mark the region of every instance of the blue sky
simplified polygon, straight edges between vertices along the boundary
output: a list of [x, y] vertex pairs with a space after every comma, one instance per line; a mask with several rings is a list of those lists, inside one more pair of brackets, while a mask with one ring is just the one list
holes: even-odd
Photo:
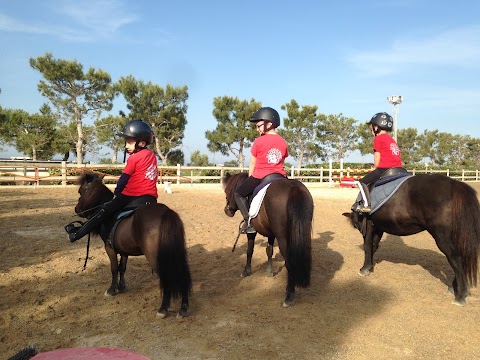
[[[222, 162], [225, 158], [219, 154], [211, 154], [206, 147], [205, 131], [215, 129], [216, 122], [212, 115], [212, 98], [226, 95], [260, 101], [266, 106], [277, 108], [295, 98], [300, 105], [317, 105], [322, 114], [342, 114], [366, 122], [375, 112], [386, 111], [393, 115], [393, 106], [387, 102], [387, 96], [403, 95], [398, 115], [398, 128], [412, 127], [480, 137], [479, 113], [480, 85], [480, 2], [476, 0], [464, 1], [425, 0], [321, 1], [195, 1], [58, 0], [26, 1], [0, 0], [0, 37], [1, 45], [0, 68], [0, 106], [7, 108], [20, 108], [32, 113], [37, 112], [45, 99], [36, 91], [41, 74], [29, 67], [29, 59], [51, 52], [55, 58], [80, 61], [86, 71], [90, 67], [101, 68], [110, 73], [113, 81], [128, 75], [164, 86], [168, 83], [177, 86], [187, 85], [189, 89], [188, 122], [183, 148], [187, 163], [191, 152], [199, 150], [215, 162]], [[113, 111], [125, 110], [119, 102]], [[354, 154], [345, 160], [362, 160]]]

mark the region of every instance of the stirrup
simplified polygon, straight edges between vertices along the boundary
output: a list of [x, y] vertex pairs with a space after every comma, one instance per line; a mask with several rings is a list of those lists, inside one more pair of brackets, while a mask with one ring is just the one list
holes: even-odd
[[[83, 222], [79, 221], [74, 221], [68, 224], [64, 227], [65, 231], [69, 234], [75, 233], [83, 226]], [[75, 225], [77, 223], [80, 225]]]
[[257, 232], [253, 226], [247, 221], [243, 220], [242, 224], [241, 222], [240, 233], [243, 234], [255, 233]]
[[361, 207], [359, 210], [361, 211], [359, 212], [366, 213], [370, 213], [371, 211], [371, 207], [369, 206], [365, 207]]

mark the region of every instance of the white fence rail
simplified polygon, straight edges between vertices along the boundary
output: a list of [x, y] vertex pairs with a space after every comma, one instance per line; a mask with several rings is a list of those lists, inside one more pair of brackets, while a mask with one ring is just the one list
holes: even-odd
[[[118, 179], [124, 164], [77, 164], [62, 162], [4, 161], [0, 161], [0, 185], [28, 184], [41, 185], [65, 185], [74, 183], [80, 174], [86, 171], [94, 171], [105, 174], [104, 181], [115, 183]], [[213, 167], [178, 166], [159, 166], [159, 182], [162, 183], [166, 181], [178, 184], [190, 184], [203, 182], [220, 183], [223, 176], [228, 172], [232, 173], [249, 170], [246, 168], [217, 166]], [[289, 178], [294, 178], [305, 182], [328, 183], [333, 184], [343, 182], [347, 183], [362, 177], [370, 170], [346, 168], [337, 169], [331, 166], [315, 168], [293, 168], [288, 169]], [[461, 181], [480, 181], [480, 170], [434, 170], [425, 168], [408, 170], [413, 174], [439, 173]]]

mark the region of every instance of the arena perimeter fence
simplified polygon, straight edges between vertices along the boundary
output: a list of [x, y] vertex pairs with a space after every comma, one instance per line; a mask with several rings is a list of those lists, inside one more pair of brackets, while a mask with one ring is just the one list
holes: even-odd
[[[86, 171], [93, 171], [105, 175], [104, 182], [112, 184], [116, 183], [125, 164], [81, 164], [62, 162], [9, 161], [0, 161], [0, 186], [9, 185], [58, 185], [63, 186], [75, 184], [79, 176]], [[205, 167], [187, 166], [165, 166], [161, 165], [158, 167], [159, 173], [159, 183], [171, 183], [179, 185], [186, 184], [213, 183], [220, 183], [223, 176], [227, 173], [247, 172], [248, 168], [216, 166]], [[290, 168], [286, 170], [290, 179], [297, 179], [304, 182], [338, 185], [345, 187], [354, 187], [354, 181], [362, 177], [370, 170], [345, 168], [335, 169], [331, 161], [328, 167], [308, 168]], [[436, 170], [426, 167], [421, 169], [408, 169], [411, 174], [427, 174], [439, 173], [461, 181], [480, 182], [480, 170]]]

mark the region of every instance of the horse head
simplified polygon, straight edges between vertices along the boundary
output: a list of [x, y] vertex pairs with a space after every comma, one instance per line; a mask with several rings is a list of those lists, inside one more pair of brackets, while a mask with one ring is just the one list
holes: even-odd
[[365, 237], [367, 232], [367, 216], [356, 211], [352, 211], [350, 212], [346, 212], [341, 215], [345, 216], [350, 219], [352, 226], [361, 232], [363, 237]]
[[248, 174], [242, 173], [232, 175], [227, 172], [222, 179], [222, 186], [226, 195], [226, 205], [224, 209], [225, 214], [230, 217], [233, 217], [238, 209], [235, 199], [235, 190], [239, 187], [240, 183], [244, 181], [248, 176]]
[[78, 192], [80, 195], [78, 202], [75, 208], [75, 212], [81, 217], [88, 218], [95, 213], [99, 206], [112, 199], [113, 195], [111, 191], [103, 184], [103, 179], [105, 175], [92, 172], [86, 172], [80, 176], [77, 182], [79, 186]]

